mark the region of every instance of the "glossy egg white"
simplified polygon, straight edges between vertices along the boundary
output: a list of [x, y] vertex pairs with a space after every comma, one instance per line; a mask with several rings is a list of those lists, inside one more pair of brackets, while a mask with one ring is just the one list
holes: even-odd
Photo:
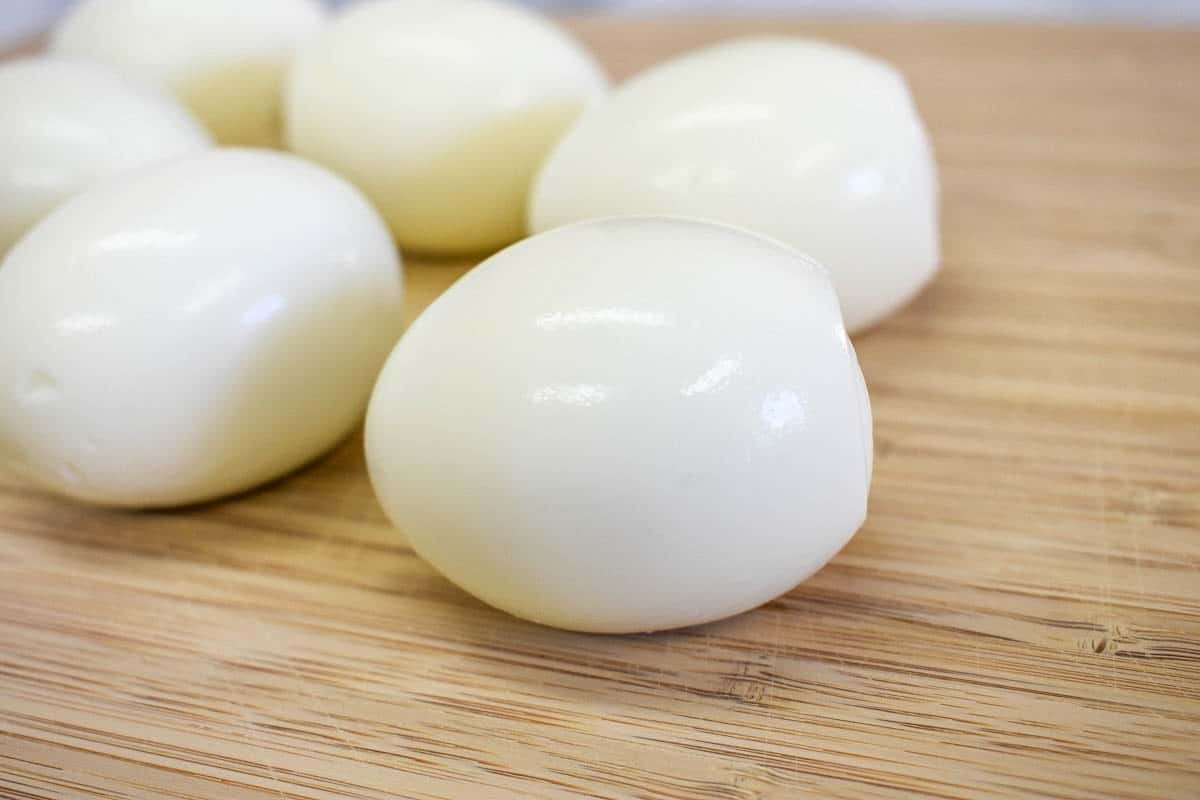
[[172, 89], [205, 123], [223, 145], [277, 146], [280, 142], [281, 86], [294, 49], [321, 29], [327, 15], [321, 0], [80, 0], [54, 30], [50, 46], [56, 52], [93, 59], [113, 65], [129, 76]]
[[934, 275], [939, 261], [937, 175], [929, 141], [902, 75], [888, 64], [860, 52], [819, 41], [782, 37], [737, 39], [705, 48], [652, 68], [617, 89], [608, 101], [583, 116], [552, 153], [534, 185], [529, 216], [534, 233], [583, 218], [636, 213], [674, 214], [716, 220], [770, 235], [817, 259], [831, 271], [849, 331], [860, 330], [882, 319], [914, 296]]
[[402, 278], [398, 257], [385, 225], [356, 188], [321, 168], [277, 152], [219, 149], [124, 174], [72, 198], [41, 221], [0, 263], [0, 458], [51, 490], [98, 504], [140, 507], [186, 504], [237, 492], [281, 475], [324, 452], [359, 423], [377, 372], [401, 331]]
[[820, 568], [844, 545], [865, 519], [872, 462], [871, 416], [866, 388], [827, 275], [818, 265], [774, 241], [729, 227], [677, 219], [645, 217], [587, 221], [535, 236], [498, 253], [461, 279], [415, 321], [387, 361], [370, 402], [365, 435], [370, 478], [384, 509], [418, 553], [450, 580], [491, 605], [538, 623], [590, 632], [642, 632], [703, 623], [750, 609], [785, 592]]
[[606, 90], [606, 79], [592, 57], [578, 43], [545, 18], [514, 5], [493, 0], [382, 0], [351, 7], [298, 55], [289, 79], [286, 104], [287, 140], [292, 150], [336, 170], [360, 186], [383, 213], [402, 247], [433, 253], [476, 253], [503, 246], [524, 235], [529, 182], [549, 150], [577, 114]]
[[153, 162], [203, 150], [211, 146], [211, 138], [197, 120], [172, 97], [127, 80], [103, 65], [69, 59], [44, 57], [16, 60], [0, 64], [0, 256], [31, 226], [63, 200], [104, 177]]

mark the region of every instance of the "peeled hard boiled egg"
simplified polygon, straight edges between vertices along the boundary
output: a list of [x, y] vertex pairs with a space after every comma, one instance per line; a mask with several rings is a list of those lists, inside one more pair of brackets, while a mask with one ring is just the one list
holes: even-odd
[[938, 264], [937, 178], [929, 141], [902, 76], [888, 64], [853, 50], [821, 42], [783, 37], [742, 39], [702, 49], [646, 71], [618, 89], [608, 101], [585, 114], [556, 147], [536, 181], [530, 204], [530, 228], [536, 232], [582, 218], [635, 213], [677, 214], [723, 221], [773, 236], [814, 257], [829, 269], [851, 332], [873, 324], [911, 298], [933, 276]]
[[488, 0], [382, 0], [352, 8], [298, 55], [289, 79], [286, 103], [287, 140], [292, 150], [336, 170], [364, 189], [385, 216], [401, 246], [428, 252], [480, 252], [507, 244], [523, 236], [529, 182], [548, 151], [581, 109], [605, 90], [606, 80], [589, 53], [548, 20], [516, 6]]
[[358, 191], [326, 170], [281, 153], [245, 150], [216, 150], [122, 175], [70, 199], [38, 224], [0, 263], [0, 460], [6, 459], [50, 489], [84, 500], [119, 506], [163, 506], [201, 501], [245, 489], [294, 469], [333, 445], [359, 422], [378, 370], [400, 332], [401, 274], [397, 254], [384, 224]]
[[212, 142], [202, 126], [172, 98], [130, 82], [101, 65], [60, 58], [31, 58], [0, 64], [0, 256], [28, 229], [62, 200], [100, 179], [129, 168], [207, 148]]
[[825, 270], [783, 245], [737, 229], [682, 219], [643, 217], [588, 221], [535, 236], [498, 253], [460, 280], [412, 324], [389, 358], [370, 400], [365, 444], [371, 479], [383, 507], [420, 555], [457, 585], [498, 608], [543, 624], [592, 632], [640, 632], [703, 623], [750, 609], [788, 590], [826, 563], [864, 522], [872, 460], [871, 418], [866, 388]]
[[322, 26], [326, 13], [320, 0], [81, 0], [52, 34], [51, 47], [56, 52], [86, 57], [114, 65], [134, 77], [173, 89], [200, 117], [222, 144], [272, 146], [280, 143], [280, 103], [282, 82], [294, 48]]

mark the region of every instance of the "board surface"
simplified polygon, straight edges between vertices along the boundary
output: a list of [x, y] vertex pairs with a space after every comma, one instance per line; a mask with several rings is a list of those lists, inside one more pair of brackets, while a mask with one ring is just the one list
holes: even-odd
[[[894, 60], [908, 75], [935, 142], [943, 180], [944, 272], [905, 312], [855, 340], [874, 401], [877, 457], [869, 523], [825, 570], [780, 600], [724, 623], [653, 636], [599, 637], [540, 629], [484, 607], [433, 573], [391, 532], [370, 492], [357, 438], [295, 476], [234, 500], [174, 513], [112, 513], [71, 505], [0, 474], [0, 798], [396, 798], [470, 800], [577, 797], [748, 800], [752, 798], [1200, 798], [1200, 88], [1200, 32], [911, 24], [593, 20], [571, 23], [619, 77], [687, 48], [742, 32], [798, 32], [830, 37]], [[467, 268], [465, 264], [409, 264], [410, 318]]]

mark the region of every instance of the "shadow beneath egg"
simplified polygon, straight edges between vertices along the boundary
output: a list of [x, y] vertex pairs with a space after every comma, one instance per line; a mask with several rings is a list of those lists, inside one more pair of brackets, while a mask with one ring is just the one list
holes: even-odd
[[[524, 714], [550, 708], [591, 718], [654, 715], [681, 720], [794, 705], [838, 675], [844, 657], [830, 644], [854, 629], [855, 574], [843, 566], [844, 554], [796, 590], [755, 610], [701, 626], [649, 634], [608, 635], [563, 631], [523, 621], [487, 606], [448, 582], [417, 557], [384, 517], [372, 495], [363, 464], [361, 436], [356, 435], [305, 468], [257, 490], [220, 501], [167, 511], [119, 511], [91, 508], [0, 483], [3, 527], [17, 533], [22, 561], [54, 572], [82, 574], [108, 606], [128, 588], [147, 590], [141, 605], [151, 604], [166, 620], [185, 610], [221, 627], [220, 640], [206, 643], [212, 659], [230, 651], [271, 662], [316, 658], [314, 649], [345, 668], [358, 662], [371, 670], [338, 690], [321, 685], [329, 697], [354, 696], [360, 681], [386, 682], [386, 694], [437, 718], [456, 695], [458, 681], [469, 681], [473, 692]], [[402, 707], [372, 702], [371, 711], [384, 719], [403, 712]], [[419, 690], [410, 678], [414, 658], [422, 669]], [[90, 608], [72, 612], [88, 619]], [[175, 660], [173, 669], [194, 669]]]
[[[137, 570], [159, 568], [152, 561], [168, 561], [177, 566], [201, 564], [218, 565], [255, 572], [334, 580], [351, 574], [356, 561], [378, 561], [382, 554], [415, 559], [403, 538], [392, 529], [375, 500], [367, 479], [360, 431], [305, 465], [268, 483], [228, 497], [180, 507], [159, 509], [126, 509], [91, 506], [51, 494], [19, 479], [0, 482], [0, 534], [5, 526], [35, 538], [40, 546], [59, 546], [59, 556], [69, 556], [71, 547], [103, 547], [109, 560], [124, 561], [120, 568]], [[375, 583], [386, 585], [385, 576], [376, 576]]]

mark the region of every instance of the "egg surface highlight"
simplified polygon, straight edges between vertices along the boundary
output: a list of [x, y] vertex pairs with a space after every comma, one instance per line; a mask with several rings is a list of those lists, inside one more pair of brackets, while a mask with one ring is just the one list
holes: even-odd
[[286, 106], [288, 144], [292, 150], [336, 170], [362, 188], [385, 215], [401, 247], [429, 253], [476, 253], [498, 248], [523, 236], [529, 185], [543, 158], [577, 114], [606, 89], [606, 79], [594, 60], [579, 44], [545, 18], [517, 6], [488, 0], [383, 0], [352, 7], [300, 53], [289, 77]]
[[817, 259], [829, 269], [839, 295], [847, 328], [853, 332], [874, 324], [907, 302], [935, 273], [939, 259], [936, 170], [929, 141], [902, 75], [888, 64], [858, 51], [818, 41], [784, 37], [760, 37], [734, 40], [701, 49], [645, 71], [617, 89], [608, 100], [581, 117], [552, 153], [535, 183], [528, 217], [534, 233], [583, 218], [625, 214], [674, 214], [720, 221], [770, 235]]
[[141, 507], [187, 504], [244, 490], [294, 469], [331, 447], [359, 423], [376, 374], [401, 331], [402, 278], [398, 258], [384, 223], [356, 189], [331, 173], [294, 157], [271, 151], [218, 149], [124, 174], [73, 197], [34, 227], [0, 263], [0, 457], [52, 491], [99, 504]]
[[708, 622], [753, 608], [787, 591], [825, 564], [864, 522], [872, 457], [871, 416], [866, 388], [827, 275], [820, 266], [772, 240], [722, 225], [647, 216], [590, 221], [560, 228], [513, 245], [467, 274], [417, 318], [390, 356], [370, 400], [365, 447], [372, 483], [385, 510], [419, 554], [450, 580], [491, 605], [538, 623], [590, 632], [643, 632]]
[[281, 97], [283, 81], [295, 48], [318, 31], [327, 17], [321, 0], [80, 0], [54, 30], [49, 47], [55, 52], [94, 59], [117, 67], [131, 77], [172, 89], [203, 121], [223, 145], [278, 146], [281, 142]]
[[121, 171], [208, 148], [212, 140], [197, 120], [172, 97], [127, 80], [104, 65], [71, 59], [44, 57], [17, 60], [0, 64], [0, 256], [38, 220], [65, 199], [93, 183]]

